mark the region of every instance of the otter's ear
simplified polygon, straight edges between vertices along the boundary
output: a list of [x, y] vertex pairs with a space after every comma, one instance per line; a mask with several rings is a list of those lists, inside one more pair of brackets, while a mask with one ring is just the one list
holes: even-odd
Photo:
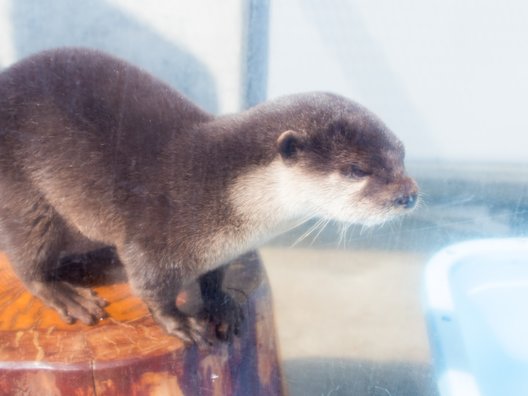
[[283, 160], [288, 163], [294, 163], [298, 157], [299, 153], [303, 150], [304, 146], [305, 136], [301, 133], [293, 130], [289, 130], [282, 133], [277, 140], [277, 144], [278, 150]]

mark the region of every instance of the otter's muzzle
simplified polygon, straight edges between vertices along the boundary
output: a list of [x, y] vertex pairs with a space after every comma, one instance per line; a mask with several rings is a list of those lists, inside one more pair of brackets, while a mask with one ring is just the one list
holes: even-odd
[[401, 182], [400, 189], [397, 194], [396, 198], [393, 201], [394, 206], [401, 207], [405, 209], [411, 209], [415, 207], [417, 203], [418, 199], [418, 188], [416, 182], [410, 178], [406, 178]]

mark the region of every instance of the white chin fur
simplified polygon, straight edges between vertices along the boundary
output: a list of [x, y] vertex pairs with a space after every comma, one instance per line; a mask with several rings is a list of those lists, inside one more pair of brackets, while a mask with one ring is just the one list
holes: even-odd
[[258, 234], [263, 234], [294, 220], [315, 217], [320, 217], [348, 223], [371, 225], [382, 223], [392, 216], [377, 208], [359, 194], [367, 182], [366, 179], [355, 181], [336, 172], [326, 175], [313, 174], [296, 165], [288, 166], [279, 158], [266, 167], [259, 167], [238, 178], [231, 190], [231, 197], [232, 203], [239, 216], [247, 220]]

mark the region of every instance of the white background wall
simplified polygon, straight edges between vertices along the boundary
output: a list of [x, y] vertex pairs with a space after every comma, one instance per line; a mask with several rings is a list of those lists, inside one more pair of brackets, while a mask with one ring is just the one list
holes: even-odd
[[[435, 160], [477, 162], [528, 162], [526, 151], [528, 143], [528, 2], [521, 0], [449, 0], [439, 1], [397, 0], [271, 0], [269, 58], [268, 97], [274, 97], [288, 93], [317, 90], [338, 92], [361, 102], [380, 115], [405, 142], [410, 160]], [[84, 45], [101, 48], [140, 65], [177, 87], [208, 110], [218, 113], [238, 111], [242, 105], [242, 62], [244, 41], [243, 10], [248, 0], [210, 0], [188, 1], [160, 0], [88, 0], [81, 2], [66, 0], [0, 0], [0, 67], [5, 67], [20, 58], [44, 48], [65, 45]]]
[[61, 0], [0, 0], [0, 68], [8, 66], [18, 59], [43, 49], [61, 46], [85, 46], [99, 48], [139, 65], [181, 90], [208, 110], [218, 113], [238, 111], [242, 104], [241, 97], [243, 79], [242, 68], [244, 0], [201, 0], [197, 1], [167, 0], [85, 0], [81, 1]]
[[337, 92], [359, 101], [377, 113], [405, 142], [410, 160], [436, 160], [478, 162], [528, 162], [528, 2], [523, 0], [455, 0], [433, 1], [403, 0], [336, 0], [323, 2], [318, 0], [276, 0], [271, 3], [271, 28], [268, 96], [273, 97], [283, 94], [309, 90], [324, 90]]

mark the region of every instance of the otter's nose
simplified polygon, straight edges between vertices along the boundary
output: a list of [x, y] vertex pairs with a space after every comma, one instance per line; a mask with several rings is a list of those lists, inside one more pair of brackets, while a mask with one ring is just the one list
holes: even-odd
[[395, 205], [404, 207], [405, 209], [409, 209], [413, 208], [416, 204], [417, 200], [417, 193], [415, 192], [411, 192], [413, 193], [403, 194], [397, 197], [394, 201]]

